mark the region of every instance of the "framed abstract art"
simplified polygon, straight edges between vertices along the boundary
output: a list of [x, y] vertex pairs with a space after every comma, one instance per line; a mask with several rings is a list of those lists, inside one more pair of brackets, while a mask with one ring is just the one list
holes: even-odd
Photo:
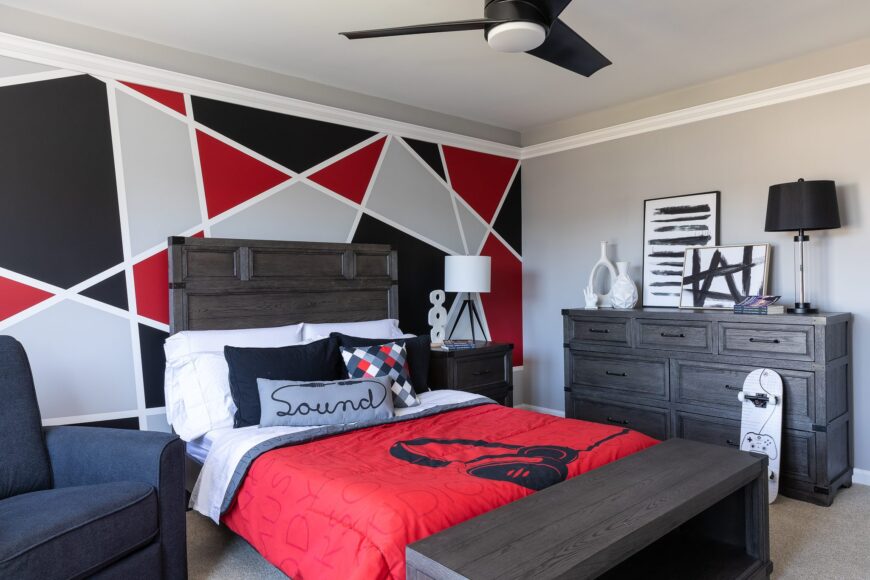
[[748, 296], [767, 294], [767, 287], [770, 253], [770, 244], [748, 244], [742, 245], [689, 248], [685, 250], [684, 269], [680, 297], [680, 308], [711, 309], [732, 309], [735, 304], [741, 302]]
[[687, 247], [704, 246], [716, 246], [719, 242], [719, 225], [720, 191], [702, 193], [644, 200], [644, 213], [642, 303], [644, 307], [680, 307], [680, 300], [685, 252]]

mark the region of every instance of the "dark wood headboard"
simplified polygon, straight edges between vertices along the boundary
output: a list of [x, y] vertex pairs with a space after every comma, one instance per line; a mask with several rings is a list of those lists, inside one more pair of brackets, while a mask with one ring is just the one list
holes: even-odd
[[171, 237], [169, 241], [170, 331], [268, 327], [305, 322], [363, 321], [398, 317], [397, 255], [389, 245], [295, 242]]

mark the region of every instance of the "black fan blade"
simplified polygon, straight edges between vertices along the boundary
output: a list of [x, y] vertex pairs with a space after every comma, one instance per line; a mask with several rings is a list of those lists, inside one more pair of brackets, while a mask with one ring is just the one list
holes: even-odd
[[533, 0], [531, 3], [537, 6], [539, 10], [547, 16], [550, 21], [555, 21], [564, 10], [571, 2], [573, 0]]
[[349, 39], [360, 39], [419, 34], [474, 30], [483, 30], [487, 25], [500, 23], [502, 21], [487, 19], [475, 19], [440, 23], [415, 25], [400, 27], [347, 32], [338, 33]]
[[560, 20], [556, 20], [552, 24], [547, 38], [541, 46], [527, 53], [587, 77], [612, 63], [588, 42]]

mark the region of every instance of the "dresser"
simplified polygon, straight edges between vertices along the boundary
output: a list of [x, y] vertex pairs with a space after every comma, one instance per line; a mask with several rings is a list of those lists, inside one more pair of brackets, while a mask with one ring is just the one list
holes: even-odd
[[512, 359], [513, 345], [508, 343], [485, 342], [479, 341], [474, 348], [449, 351], [434, 347], [431, 352], [429, 376], [429, 387], [434, 390], [439, 389], [450, 389], [470, 392], [486, 396], [505, 406], [513, 406], [513, 376]]
[[784, 384], [783, 435], [780, 492], [787, 496], [829, 506], [839, 488], [851, 486], [853, 461], [852, 425], [851, 314], [825, 313], [814, 315], [736, 315], [727, 311], [695, 311], [659, 308], [631, 310], [563, 310], [564, 332], [566, 417], [623, 425], [660, 439], [675, 437], [739, 448], [741, 404], [736, 397], [747, 375], [756, 368], [770, 368], [781, 374]]

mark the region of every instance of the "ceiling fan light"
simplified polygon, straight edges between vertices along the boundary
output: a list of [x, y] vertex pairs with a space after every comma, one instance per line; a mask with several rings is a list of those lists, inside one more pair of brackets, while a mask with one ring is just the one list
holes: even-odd
[[544, 26], [533, 22], [521, 21], [514, 21], [497, 25], [490, 29], [486, 36], [487, 41], [492, 49], [502, 52], [525, 52], [535, 49], [543, 43], [547, 36], [547, 32]]

